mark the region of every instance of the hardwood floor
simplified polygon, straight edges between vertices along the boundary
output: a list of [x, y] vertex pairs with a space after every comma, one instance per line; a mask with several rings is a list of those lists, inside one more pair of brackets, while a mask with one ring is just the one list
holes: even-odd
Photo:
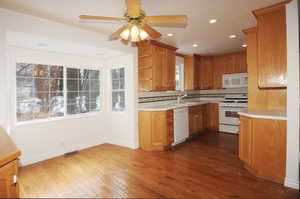
[[265, 181], [255, 177], [245, 170], [237, 155], [237, 136], [228, 134], [219, 134], [209, 132], [204, 134], [177, 147], [171, 151], [165, 152], [147, 152], [140, 150], [132, 150], [117, 146], [106, 144], [84, 150], [78, 154], [66, 157], [60, 157], [21, 168], [20, 175], [20, 185], [21, 197], [74, 197], [141, 198], [192, 198], [215, 199], [219, 198], [224, 199], [235, 198], [252, 199], [287, 199], [292, 198], [299, 199], [300, 195], [298, 191], [285, 188], [281, 185]]

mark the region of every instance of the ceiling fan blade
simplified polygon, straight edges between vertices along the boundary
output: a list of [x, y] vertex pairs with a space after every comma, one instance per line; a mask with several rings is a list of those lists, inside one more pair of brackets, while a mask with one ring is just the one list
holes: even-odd
[[141, 1], [139, 0], [126, 0], [127, 10], [129, 16], [133, 18], [136, 18], [140, 16], [141, 6]]
[[127, 25], [125, 25], [120, 28], [115, 32], [109, 36], [109, 40], [112, 40], [110, 41], [115, 40], [116, 40], [120, 38], [120, 34], [129, 26]]
[[150, 26], [146, 24], [142, 24], [142, 27], [141, 28], [149, 34], [151, 38], [152, 38], [156, 39], [161, 37], [162, 35], [157, 31]]
[[86, 15], [80, 15], [79, 18], [85, 20], [100, 20], [113, 21], [117, 21], [121, 22], [126, 20], [125, 18], [109, 17], [98, 16]]
[[185, 26], [187, 25], [187, 21], [188, 17], [185, 15], [166, 15], [164, 16], [146, 16], [144, 19], [145, 22], [152, 25], [170, 26]]

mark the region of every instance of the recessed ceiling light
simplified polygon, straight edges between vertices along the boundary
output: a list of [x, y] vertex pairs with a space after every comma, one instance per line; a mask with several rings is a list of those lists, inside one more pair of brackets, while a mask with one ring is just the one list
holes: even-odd
[[198, 44], [193, 44], [193, 47], [198, 47]]
[[208, 21], [210, 22], [208, 23], [213, 24], [217, 22], [217, 19], [212, 19]]
[[235, 35], [230, 35], [229, 38], [232, 39], [234, 39], [238, 37]]
[[168, 33], [167, 36], [172, 37], [175, 35], [172, 33]]
[[242, 47], [245, 48], [247, 47], [247, 44], [242, 44]]

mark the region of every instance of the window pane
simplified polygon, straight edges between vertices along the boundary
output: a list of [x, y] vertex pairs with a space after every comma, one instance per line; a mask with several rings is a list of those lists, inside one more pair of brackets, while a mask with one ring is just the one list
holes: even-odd
[[25, 76], [32, 77], [33, 75], [34, 68], [34, 64], [21, 63], [17, 63], [16, 68], [16, 75], [19, 76]]
[[17, 80], [17, 95], [22, 95], [22, 93], [33, 93], [34, 91], [34, 79], [32, 78], [24, 78], [18, 77]]
[[112, 79], [119, 79], [120, 75], [119, 74], [119, 69], [112, 69]]
[[80, 69], [79, 76], [79, 78], [86, 79], [90, 78], [89, 77], [89, 70], [84, 69]]
[[51, 93], [50, 96], [49, 108], [50, 116], [53, 117], [57, 117], [64, 116], [64, 97], [62, 92], [53, 92], [55, 93]]
[[63, 92], [63, 79], [51, 79], [50, 82], [50, 92]]
[[70, 78], [75, 78], [75, 79], [79, 78], [79, 69], [69, 68], [67, 68], [67, 76], [68, 80]]
[[77, 79], [73, 80], [69, 80], [68, 78], [67, 83], [67, 90], [70, 91], [79, 91], [79, 80]]
[[120, 76], [118, 77], [123, 78], [125, 77], [125, 68], [121, 68], [119, 69], [120, 71]]
[[83, 113], [89, 112], [89, 102], [85, 100], [83, 100], [80, 105], [80, 112]]
[[114, 111], [124, 111], [125, 107], [125, 93], [124, 91], [118, 92], [113, 91], [112, 96], [112, 106], [114, 107], [112, 107]]
[[97, 92], [90, 92], [90, 96], [89, 101], [99, 101], [100, 99], [100, 92], [99, 91]]
[[112, 87], [115, 91], [115, 89], [120, 89], [120, 81], [118, 80], [112, 80]]
[[68, 92], [67, 95], [67, 103], [70, 104], [77, 104], [75, 103], [79, 104], [80, 101], [79, 92]]
[[61, 66], [51, 66], [50, 69], [50, 78], [63, 78], [63, 67]]
[[18, 101], [17, 104], [17, 120], [20, 121], [25, 121], [32, 120], [33, 118], [33, 109], [32, 105], [29, 101], [21, 100], [23, 101]]
[[100, 91], [100, 81], [98, 80], [90, 80], [90, 90], [93, 91]]
[[91, 101], [90, 104], [90, 111], [99, 111], [100, 109], [100, 101]]
[[34, 76], [37, 77], [49, 78], [49, 66], [47, 65], [35, 65], [34, 72]]
[[71, 115], [80, 113], [80, 105], [78, 104], [70, 104], [72, 105], [68, 105], [67, 108], [67, 114]]
[[89, 77], [90, 79], [94, 79], [98, 80], [99, 78], [99, 71], [95, 70], [89, 70]]
[[47, 79], [41, 79], [37, 78], [39, 79], [34, 79], [34, 81], [35, 87], [34, 85], [35, 92], [49, 92], [49, 80]]
[[79, 83], [80, 85], [80, 91], [89, 91], [89, 80], [87, 78], [87, 77], [83, 79], [80, 79]]
[[122, 79], [120, 79], [120, 89], [124, 89], [125, 85], [125, 81], [124, 78]]

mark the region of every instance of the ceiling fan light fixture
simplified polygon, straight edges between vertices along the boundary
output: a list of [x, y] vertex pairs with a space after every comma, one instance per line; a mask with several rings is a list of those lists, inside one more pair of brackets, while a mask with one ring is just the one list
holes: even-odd
[[140, 38], [141, 40], [145, 40], [149, 38], [149, 34], [145, 31], [142, 29], [140, 29]]
[[120, 35], [121, 38], [125, 40], [128, 40], [130, 35], [130, 31], [129, 28], [126, 28]]

